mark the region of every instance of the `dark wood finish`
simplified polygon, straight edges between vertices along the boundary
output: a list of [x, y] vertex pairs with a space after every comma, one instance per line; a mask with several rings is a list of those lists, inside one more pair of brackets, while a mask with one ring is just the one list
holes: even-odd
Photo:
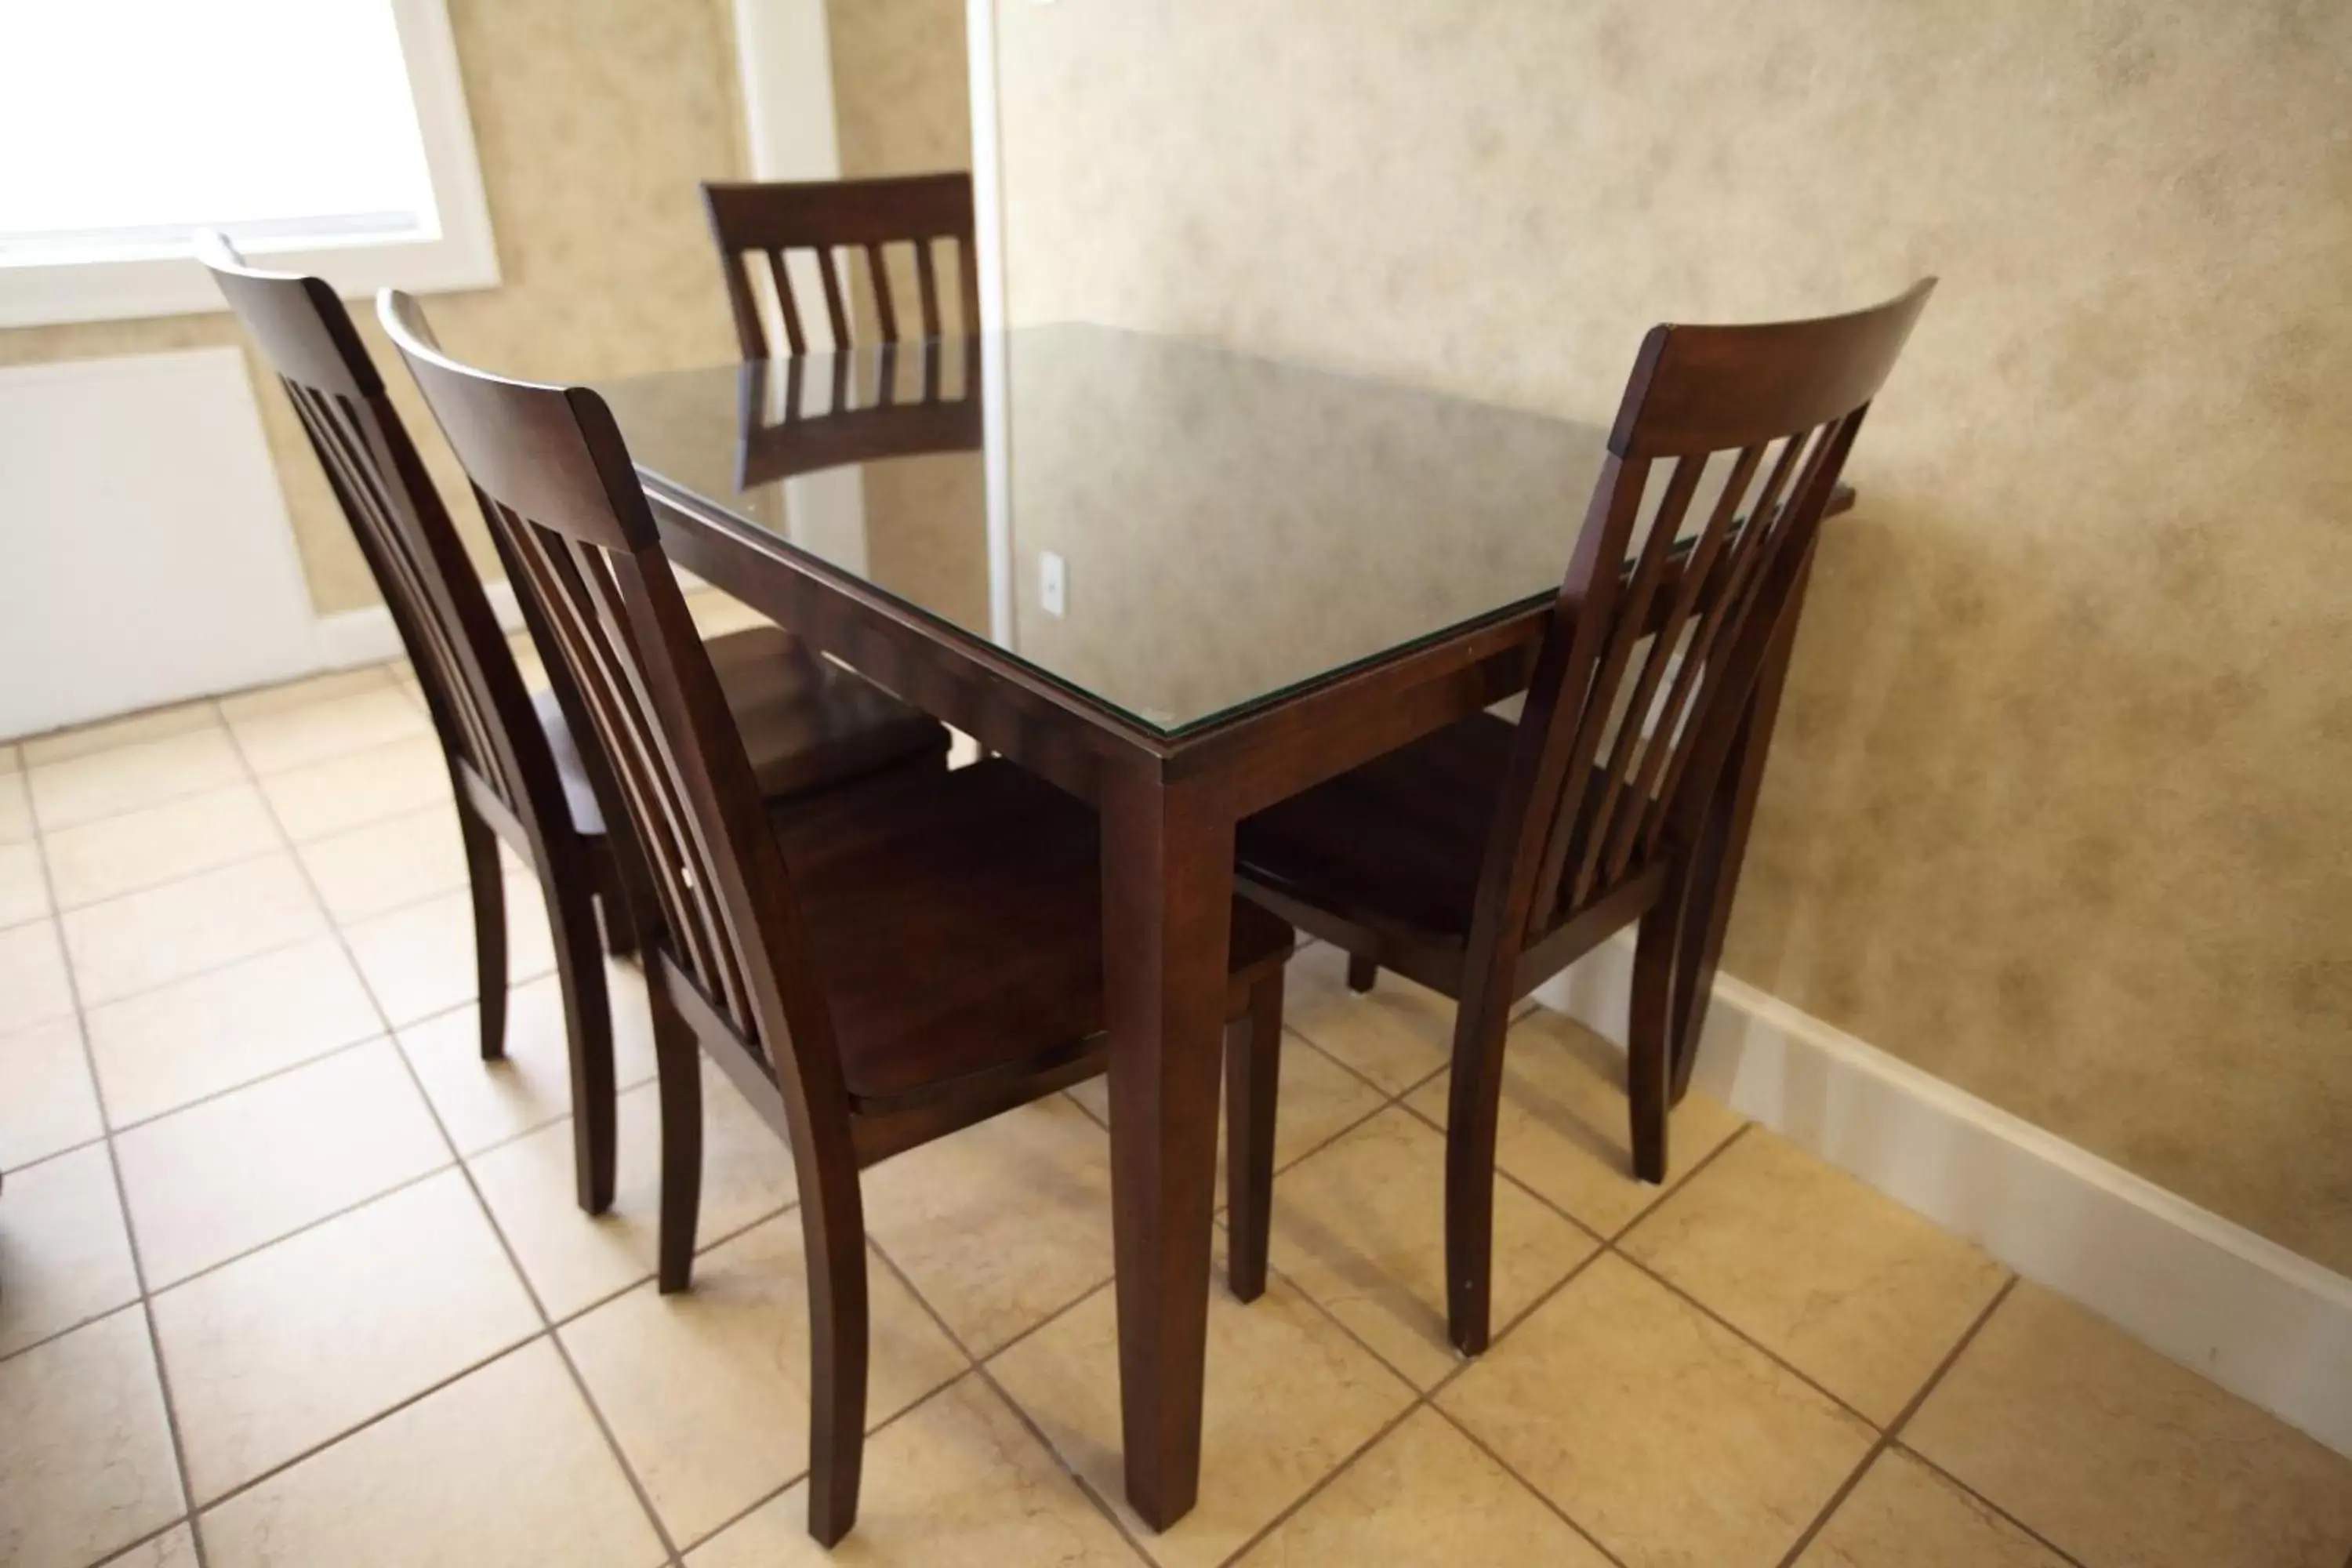
[[[1218, 1030], [1243, 1019], [1252, 1054], [1278, 1043], [1281, 970], [1293, 944], [1288, 927], [1231, 894], [1231, 820], [1208, 791], [1163, 795], [1140, 777], [1114, 789], [1102, 823], [1079, 802], [1002, 759], [951, 773], [898, 776], [765, 814], [743, 747], [688, 620], [649, 507], [606, 406], [593, 392], [505, 381], [457, 364], [434, 350], [413, 300], [387, 294], [382, 313], [547, 622], [613, 765], [608, 790], [638, 831], [665, 919], [647, 944], [665, 1109], [661, 1289], [688, 1285], [700, 1172], [697, 1045], [730, 1075], [793, 1150], [809, 1268], [813, 1364], [811, 1534], [830, 1546], [854, 1523], [861, 1463], [868, 1327], [859, 1168], [1103, 1069], [1107, 1043], [1149, 1028], [1164, 999], [1185, 1042], [1205, 1032], [1212, 1049], [1165, 1051], [1146, 1075], [1133, 1052], [1109, 1053], [1114, 1123], [1141, 1124], [1148, 1136], [1116, 1141], [1115, 1184], [1149, 1187], [1180, 1237], [1163, 1245], [1121, 1233], [1118, 1287], [1123, 1314], [1156, 1302], [1156, 1331], [1196, 1372], [1150, 1405], [1161, 1487], [1188, 1489], [1197, 1459], [1197, 1377], [1206, 1300], [1192, 1260], [1206, 1258], [1211, 1202], [1209, 1162], [1150, 1154], [1160, 1105], [1181, 1101], [1185, 1149], [1215, 1145]], [[1157, 945], [1174, 961], [1177, 984], [1162, 992], [1107, 958], [1108, 940]], [[1236, 1144], [1269, 1148], [1270, 1130], [1236, 1126]], [[1136, 1373], [1146, 1388], [1159, 1383], [1156, 1360]]]
[[[1454, 1343], [1473, 1354], [1488, 1342], [1494, 1155], [1507, 1024], [1512, 1004], [1622, 925], [1640, 922], [1630, 1030], [1629, 1098], [1637, 1176], [1664, 1180], [1668, 1108], [1685, 1089], [1727, 924], [1817, 533], [1858, 429], [1933, 287], [1925, 282], [1891, 302], [1851, 316], [1765, 326], [1655, 328], [1639, 354], [1562, 589], [1550, 610], [1520, 723], [1474, 714], [1250, 818], [1238, 832], [1242, 885], [1254, 899], [1349, 952], [1351, 985], [1385, 965], [1458, 999], [1449, 1107], [1447, 1186], [1449, 1317]], [[1728, 463], [1730, 478], [1690, 539], [1683, 528], [1707, 463]]]
[[[804, 183], [706, 183], [702, 187], [709, 221], [721, 256], [731, 312], [742, 354], [748, 360], [803, 356], [811, 351], [806, 301], [797, 297], [784, 259], [795, 250], [812, 256], [820, 281], [830, 346], [838, 349], [854, 342], [842, 258], [862, 258], [881, 342], [896, 343], [907, 337], [931, 340], [976, 332], [979, 320], [973, 204], [970, 175], [961, 172], [887, 178]], [[911, 247], [919, 287], [912, 321], [902, 323], [883, 257], [891, 246]], [[953, 247], [959, 319], [951, 330], [940, 309], [935, 248], [944, 241]], [[754, 277], [765, 277], [785, 338], [782, 355], [770, 343]]]
[[1234, 1296], [1246, 1303], [1262, 1295], [1265, 1282], [1281, 1052], [1281, 994], [1278, 977], [1274, 984], [1259, 988], [1247, 1021], [1228, 1026], [1225, 1057], [1228, 1116], [1228, 1283]]
[[[216, 234], [200, 240], [202, 258], [292, 402], [394, 619], [415, 670], [449, 769], [472, 891], [482, 1055], [503, 1055], [507, 1008], [507, 939], [499, 840], [508, 842], [540, 878], [555, 946], [572, 1089], [577, 1201], [590, 1213], [603, 1213], [613, 1198], [615, 1160], [614, 1087], [610, 1018], [596, 910], [601, 902], [611, 945], [626, 948], [639, 921], [626, 907], [635, 856], [608, 834], [589, 781], [602, 759], [581, 755], [566, 682], [535, 698], [528, 689], [468, 555], [341, 301], [322, 279], [254, 270]], [[752, 747], [767, 793], [785, 796], [821, 789], [880, 768], [943, 765], [948, 738], [940, 725], [819, 659], [781, 630], [761, 628], [713, 639], [711, 658], [722, 672], [729, 711]]]
[[[968, 358], [960, 395], [943, 395], [939, 365], [949, 346], [934, 339], [918, 346], [926, 368], [918, 400], [899, 399], [892, 367], [894, 350], [887, 345], [872, 355], [877, 396], [866, 405], [849, 405], [838, 395], [822, 414], [804, 413], [803, 359], [749, 360], [741, 367], [736, 483], [739, 490], [825, 468], [927, 453], [982, 450], [983, 437], [982, 404], [977, 357]], [[782, 416], [771, 420], [767, 415], [770, 385], [782, 382]], [[844, 368], [855, 361], [846, 353], [834, 362]]]
[[[1497, 606], [1494, 615], [1421, 645], [1171, 737], [1040, 675], [981, 635], [940, 622], [661, 476], [640, 472], [673, 560], [787, 625], [824, 652], [1104, 812], [1105, 985], [1109, 1000], [1115, 1231], [1120, 1268], [1119, 1324], [1128, 1499], [1150, 1526], [1165, 1529], [1187, 1511], [1196, 1486], [1209, 1237], [1198, 1194], [1213, 1184], [1215, 1067], [1226, 1046], [1215, 1012], [1182, 996], [1214, 967], [1217, 951], [1200, 908], [1231, 883], [1234, 827], [1243, 819], [1526, 689], [1558, 609], [1551, 598]], [[1843, 485], [1830, 492], [1831, 513], [1852, 502]], [[1554, 940], [1578, 938], [1573, 922]]]

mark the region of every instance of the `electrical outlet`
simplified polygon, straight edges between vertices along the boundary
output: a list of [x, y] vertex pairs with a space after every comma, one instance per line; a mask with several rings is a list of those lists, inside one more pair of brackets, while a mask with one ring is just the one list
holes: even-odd
[[1066, 565], [1063, 558], [1054, 552], [1040, 552], [1040, 596], [1043, 608], [1049, 615], [1058, 618], [1066, 614]]

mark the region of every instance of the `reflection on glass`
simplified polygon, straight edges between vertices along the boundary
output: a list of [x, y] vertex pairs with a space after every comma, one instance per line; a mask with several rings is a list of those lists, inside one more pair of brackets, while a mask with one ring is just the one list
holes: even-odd
[[[1004, 356], [1005, 588], [993, 615], [979, 344], [959, 342], [632, 378], [602, 385], [648, 484], [697, 496], [970, 636], [995, 644], [1045, 677], [1169, 734], [1556, 593], [1591, 487], [1605, 457], [1602, 428], [1230, 353], [1183, 340], [1074, 325], [1018, 330], [987, 341], [983, 352]], [[812, 475], [847, 472], [863, 486], [859, 550], [794, 524], [795, 486]]]

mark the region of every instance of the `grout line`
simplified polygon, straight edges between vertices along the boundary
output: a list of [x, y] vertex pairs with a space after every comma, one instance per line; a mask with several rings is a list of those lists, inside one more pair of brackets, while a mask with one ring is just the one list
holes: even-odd
[[373, 1033], [360, 1038], [323, 1047], [315, 1054], [275, 1067], [248, 1079], [202, 1093], [162, 1110], [121, 1121], [114, 1121], [106, 1107], [103, 1083], [98, 1086], [101, 1113], [110, 1133], [118, 1136], [143, 1129], [187, 1110], [216, 1102], [240, 1091], [268, 1083], [381, 1041], [391, 1041], [391, 1035]]
[[[547, 1336], [650, 1524], [665, 1552], [669, 1568], [682, 1568], [683, 1553], [646, 1485], [631, 1462], [560, 1332], [550, 1327]], [[500, 1233], [501, 1245], [505, 1246], [505, 1237]]]
[[[138, 1308], [147, 1331], [148, 1346], [163, 1405], [183, 1506], [181, 1517], [187, 1521], [197, 1568], [207, 1568], [208, 1562], [200, 1533], [194, 1526], [194, 1506], [185, 1447], [180, 1428], [170, 1374], [160, 1342], [145, 1267], [131, 1215], [119, 1152], [110, 1131], [103, 1135], [126, 1247], [131, 1259]], [[72, 1020], [94, 1100], [98, 1100], [98, 1073], [87, 1026], [87, 1011], [82, 1003], [79, 982], [58, 926], [53, 932], [73, 1010]], [[48, 868], [46, 834], [35, 813], [32, 839], [46, 893], [53, 907], [57, 893]], [[101, 1127], [105, 1124], [102, 1100], [100, 1103]]]
[[[656, 1278], [656, 1270], [650, 1267], [623, 1285], [559, 1316], [549, 1314], [551, 1328], [559, 1332], [600, 1310], [640, 1289]], [[751, 1230], [789, 1215], [799, 1206], [798, 1196], [782, 1205], [703, 1241], [698, 1231], [694, 1255], [698, 1260], [717, 1248], [741, 1237]], [[493, 1209], [491, 1216], [493, 1226], [503, 1230]]]
[[1312, 1502], [1366, 1454], [1390, 1436], [1425, 1402], [1416, 1397], [1332, 1466], [1328, 1471], [1223, 1560], [1223, 1565], [1234, 1564]]
[[1465, 1423], [1432, 1399], [1428, 1406], [1437, 1416], [1451, 1425], [1470, 1444], [1537, 1500], [1610, 1563], [1625, 1568], [1624, 1561], [1542, 1489], [1535, 1485]]
[[[940, 1331], [963, 1363], [950, 1375], [865, 1430], [861, 1447], [941, 1395], [980, 1368], [964, 1343], [900, 1269], [868, 1235], [862, 1241], [868, 1253], [878, 1258]], [[723, 1519], [688, 1543], [686, 1550], [698, 1550], [738, 1522], [768, 1505], [813, 1473], [813, 1454], [810, 1463], [743, 1508]]]
[[[414, 1062], [399, 1045], [390, 1014], [368, 980], [343, 926], [330, 914], [328, 924], [385, 1027], [394, 1055], [423, 1103], [484, 1222], [488, 1225], [542, 1326], [541, 1332], [551, 1341], [642, 1508], [665, 1552], [669, 1568], [682, 1568], [679, 1549], [622, 1447], [551, 1321], [544, 1303], [496, 1215], [482, 1194], [472, 1170], [458, 1149]], [[312, 873], [265, 790], [264, 805], [312, 896], [325, 913], [326, 902]], [[232, 728], [229, 742], [258, 788], [259, 777]], [[461, 1377], [488, 1363], [478, 1363], [457, 1374]], [[505, 983], [510, 991], [515, 982], [510, 970]], [[457, 1381], [453, 1376], [438, 1387]]]
[[2017, 1515], [1976, 1489], [1928, 1457], [1895, 1437], [1886, 1445], [1927, 1469], [1974, 1502], [2007, 1522], [2072, 1568], [2087, 1568], [2082, 1560], [2057, 1545], [2054, 1542]]
[[1155, 1561], [1116, 1507], [1082, 1474], [1071, 1466], [1024, 1405], [1011, 1395], [986, 1363], [975, 1363], [973, 1373], [985, 1383], [1042, 1448], [1052, 1463], [1076, 1486], [1082, 1496], [1103, 1516], [1141, 1563], [1150, 1564]]
[[[53, 905], [47, 915], [62, 923], [65, 917], [103, 909], [119, 901], [165, 889], [205, 877], [245, 866], [282, 851], [276, 842], [264, 847], [108, 892], [102, 897], [81, 900], [71, 906]], [[186, 796], [165, 805], [183, 805], [208, 795], [247, 791], [258, 795], [250, 785], [231, 785]], [[100, 818], [100, 823], [116, 818]]]
[[1763, 1354], [1832, 1405], [1862, 1423], [1883, 1439], [1886, 1427], [1786, 1358], [1767, 1346], [1737, 1323], [1638, 1258], [1613, 1246], [1607, 1249], [1617, 1258], [1693, 1309], [1759, 1353]]
[[2015, 1288], [2019, 1278], [2012, 1273], [1955, 1342], [1891, 1423], [1878, 1436], [1780, 1561], [1780, 1568], [1788, 1568], [1798, 1560], [1879, 1458], [1895, 1441], [1895, 1436], [1914, 1415]]

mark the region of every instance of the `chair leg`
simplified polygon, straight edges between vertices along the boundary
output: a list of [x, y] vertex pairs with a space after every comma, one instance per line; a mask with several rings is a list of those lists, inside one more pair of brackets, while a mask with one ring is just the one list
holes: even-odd
[[578, 852], [550, 845], [541, 850], [550, 866], [542, 883], [564, 1009], [572, 1090], [576, 1199], [583, 1211], [594, 1215], [609, 1210], [614, 1192], [616, 1156], [616, 1085], [610, 1003], [593, 895], [584, 866], [554, 867], [556, 857]]
[[508, 960], [502, 868], [496, 830], [473, 809], [460, 788], [457, 796], [457, 813], [468, 868], [476, 944], [480, 1050], [483, 1060], [495, 1060], [504, 1057], [508, 994]]
[[667, 979], [656, 958], [646, 977], [656, 1061], [661, 1122], [661, 1190], [658, 1239], [658, 1290], [672, 1294], [689, 1288], [697, 1233], [702, 1173], [702, 1113], [699, 1051], [692, 1030], [667, 994]]
[[1482, 1354], [1490, 1340], [1492, 1241], [1496, 1132], [1510, 997], [1494, 979], [1474, 980], [1459, 1003], [1453, 1050], [1446, 1155], [1445, 1219], [1450, 1338], [1465, 1355]]
[[1229, 1287], [1236, 1300], [1254, 1302], [1264, 1291], [1267, 1269], [1280, 1063], [1284, 973], [1278, 968], [1251, 989], [1248, 1015], [1228, 1026], [1225, 1043]]
[[1374, 960], [1352, 953], [1348, 960], [1346, 984], [1350, 991], [1359, 994], [1370, 993], [1373, 988], [1379, 967]]
[[[803, 1224], [808, 1260], [812, 1335], [811, 1467], [807, 1524], [810, 1536], [825, 1547], [835, 1545], [856, 1523], [862, 1470], [869, 1339], [866, 1271], [860, 1206], [853, 1174], [845, 1185], [846, 1202], [835, 1205], [803, 1203]], [[828, 1216], [824, 1211], [835, 1205], [847, 1212]]]
[[1667, 898], [1645, 914], [1639, 927], [1629, 1009], [1627, 1083], [1634, 1173], [1639, 1180], [1657, 1185], [1664, 1182], [1668, 1163], [1668, 1124], [1672, 1099], [1673, 994], [1676, 931], [1682, 916], [1680, 900]]

